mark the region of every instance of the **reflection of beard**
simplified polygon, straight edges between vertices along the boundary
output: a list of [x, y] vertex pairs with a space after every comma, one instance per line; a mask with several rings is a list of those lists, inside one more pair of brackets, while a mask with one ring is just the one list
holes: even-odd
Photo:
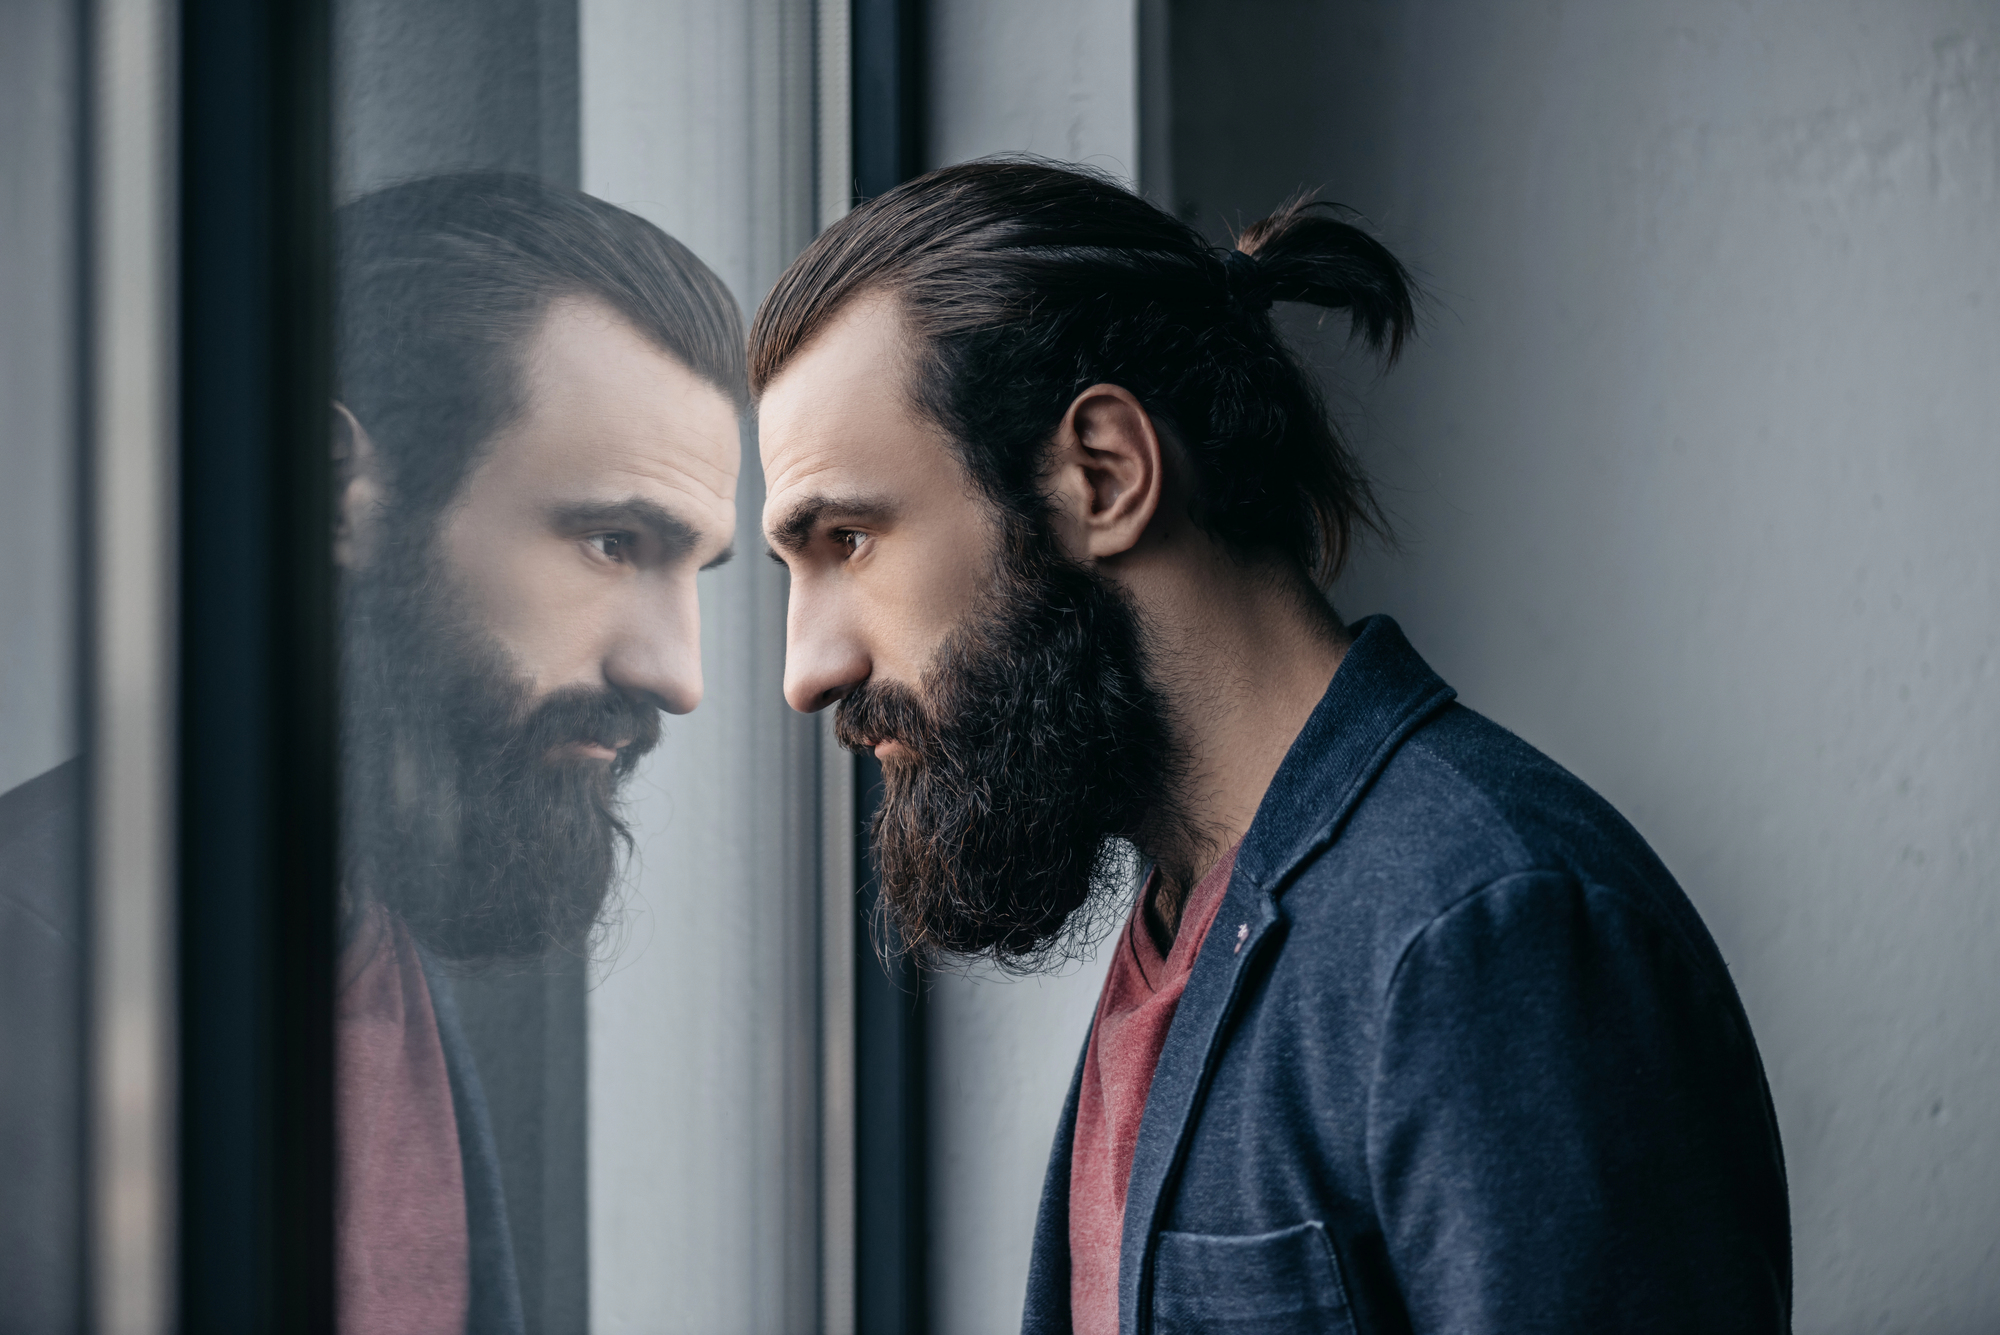
[[997, 588], [969, 621], [946, 639], [920, 688], [868, 681], [839, 703], [836, 736], [851, 750], [893, 738], [911, 754], [884, 764], [886, 788], [872, 831], [886, 914], [901, 946], [922, 956], [990, 954], [1001, 965], [1032, 969], [1089, 932], [1127, 870], [1112, 840], [1141, 838], [1171, 818], [1176, 760], [1163, 706], [1147, 678], [1141, 634], [1129, 603], [1108, 581], [1052, 552], [1046, 539], [1012, 523]]
[[[527, 960], [553, 950], [581, 950], [598, 918], [631, 840], [615, 804], [618, 785], [660, 738], [658, 711], [612, 690], [567, 689], [534, 703], [491, 634], [469, 623], [462, 599], [442, 580], [407, 585], [381, 576], [361, 575], [349, 592], [345, 708], [345, 875], [350, 911], [374, 900], [399, 913], [418, 940], [441, 957], [460, 961]], [[581, 742], [623, 747], [615, 762], [562, 754], [558, 750]]]

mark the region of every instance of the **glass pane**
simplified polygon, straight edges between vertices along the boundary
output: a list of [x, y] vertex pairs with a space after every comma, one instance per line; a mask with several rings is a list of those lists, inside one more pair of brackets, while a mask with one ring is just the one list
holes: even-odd
[[23, 0], [0, 7], [0, 227], [0, 417], [0, 1183], [0, 1332], [74, 1329], [80, 1318], [83, 1211], [83, 998], [86, 924], [81, 854], [83, 777], [77, 721], [80, 526], [76, 356], [76, 16], [68, 0]]
[[344, 1328], [603, 1329], [799, 1330], [818, 1322], [818, 729], [782, 704], [783, 584], [755, 529], [761, 499], [743, 414], [743, 323], [753, 303], [812, 233], [813, 9], [808, 4], [340, 1], [335, 7], [335, 555], [342, 586], [344, 833], [337, 1037], [338, 1287]]

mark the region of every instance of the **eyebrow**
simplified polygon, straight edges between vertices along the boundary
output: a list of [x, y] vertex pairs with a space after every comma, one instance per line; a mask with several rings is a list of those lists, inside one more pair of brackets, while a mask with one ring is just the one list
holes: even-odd
[[855, 494], [840, 496], [817, 493], [800, 499], [767, 528], [767, 536], [776, 556], [778, 552], [798, 553], [807, 546], [814, 530], [830, 517], [877, 523], [895, 518], [900, 508], [881, 495]]
[[[696, 528], [658, 503], [642, 497], [630, 497], [616, 501], [567, 503], [550, 508], [549, 518], [555, 526], [566, 529], [617, 527], [639, 530], [652, 538], [670, 558], [684, 555], [700, 545], [703, 537]], [[733, 544], [699, 568], [709, 570], [727, 563], [734, 555]]]

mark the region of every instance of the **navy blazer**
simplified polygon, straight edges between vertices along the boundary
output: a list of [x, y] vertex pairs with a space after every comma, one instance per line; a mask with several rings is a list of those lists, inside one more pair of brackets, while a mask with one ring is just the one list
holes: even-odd
[[84, 1215], [85, 1039], [86, 917], [82, 859], [84, 770], [74, 757], [0, 796], [0, 1184], [0, 1335], [26, 1335], [85, 1329]]
[[[1460, 706], [1386, 616], [1368, 619], [1264, 796], [1165, 1042], [1141, 1123], [1124, 1220], [1119, 1293], [1120, 1332], [1419, 1332], [1430, 1335], [1529, 1335], [1534, 1332], [1776, 1332], [1790, 1328], [1789, 1210], [1776, 1120], [1751, 1031], [1720, 954], [1682, 891], [1632, 827], [1580, 781], [1500, 727]], [[1078, 1086], [1073, 1082], [1048, 1171], [1033, 1248], [1023, 1330], [1031, 1335], [1069, 1331], [1068, 1180]]]
[[418, 953], [430, 995], [453, 1101], [461, 1152], [468, 1232], [470, 1286], [465, 1335], [524, 1335], [525, 1317], [504, 1194], [499, 1151], [492, 1127], [489, 1105], [458, 1009], [454, 986], [441, 963], [420, 945]]

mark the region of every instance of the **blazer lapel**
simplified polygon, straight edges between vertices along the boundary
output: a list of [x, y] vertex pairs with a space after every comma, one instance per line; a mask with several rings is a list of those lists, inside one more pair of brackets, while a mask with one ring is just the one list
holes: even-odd
[[1228, 889], [1181, 998], [1150, 1087], [1129, 1181], [1119, 1272], [1120, 1335], [1136, 1335], [1151, 1324], [1139, 1301], [1147, 1290], [1157, 1228], [1237, 1002], [1262, 959], [1276, 949], [1284, 936], [1280, 897], [1296, 870], [1335, 840], [1345, 819], [1394, 750], [1416, 727], [1450, 702], [1455, 693], [1418, 658], [1390, 617], [1369, 617], [1270, 785], [1239, 853]]
[[1088, 1030], [1074, 1070], [1052, 1147], [1031, 1248], [1028, 1285], [1022, 1323], [1022, 1335], [1068, 1335], [1072, 1328], [1070, 1293], [1069, 1212], [1072, 1150], [1082, 1079], [1091, 1037]]

